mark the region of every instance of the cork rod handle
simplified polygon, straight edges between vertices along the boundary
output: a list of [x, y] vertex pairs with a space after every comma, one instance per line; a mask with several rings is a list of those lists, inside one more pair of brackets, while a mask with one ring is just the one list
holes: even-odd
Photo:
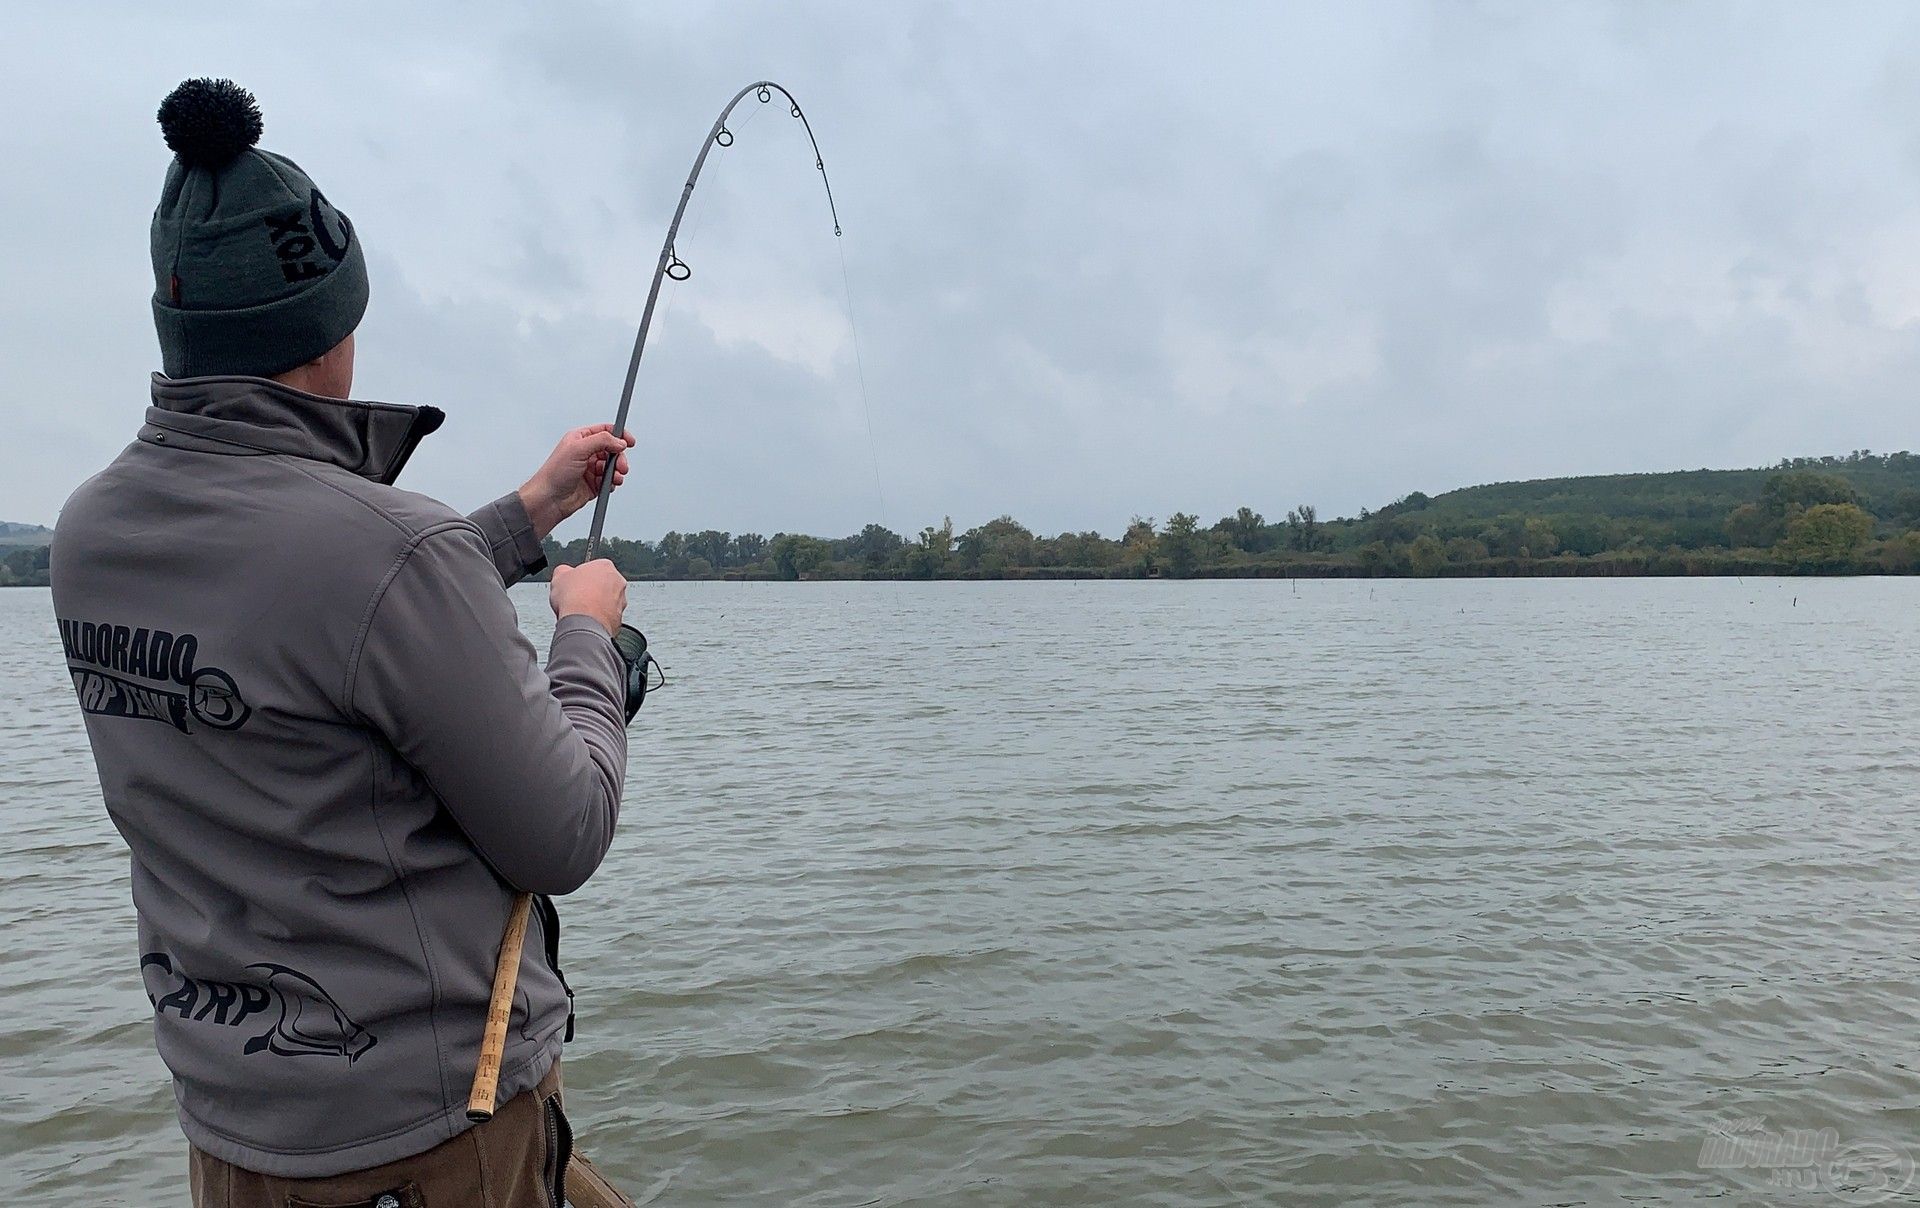
[[467, 1108], [468, 1119], [477, 1123], [491, 1119], [494, 1113], [497, 1089], [531, 903], [531, 894], [521, 893], [515, 896], [502, 940], [495, 972], [483, 1036]]

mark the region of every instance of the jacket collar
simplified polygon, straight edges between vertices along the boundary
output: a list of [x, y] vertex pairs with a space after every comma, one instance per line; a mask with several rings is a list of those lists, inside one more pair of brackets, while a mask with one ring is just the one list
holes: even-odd
[[138, 439], [151, 443], [238, 455], [285, 454], [334, 464], [381, 484], [393, 483], [420, 440], [440, 426], [445, 416], [438, 408], [322, 398], [261, 377], [209, 376], [175, 379], [156, 373], [152, 380], [152, 401]]

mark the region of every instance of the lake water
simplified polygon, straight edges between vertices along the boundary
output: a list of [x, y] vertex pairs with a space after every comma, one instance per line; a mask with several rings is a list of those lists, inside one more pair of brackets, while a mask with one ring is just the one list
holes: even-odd
[[[635, 726], [622, 832], [604, 868], [562, 911], [582, 1017], [565, 1069], [583, 1148], [642, 1200], [663, 1205], [853, 1206], [1809, 1203], [1911, 1202], [1920, 1137], [1920, 749], [1920, 580], [1729, 580], [633, 585], [631, 604], [672, 676]], [[6, 1203], [184, 1205], [184, 1160], [137, 973], [125, 853], [100, 804], [43, 590], [0, 590], [0, 1190]], [[514, 593], [537, 638], [550, 628], [540, 587]], [[1764, 1139], [1801, 1129], [1808, 1161]]]

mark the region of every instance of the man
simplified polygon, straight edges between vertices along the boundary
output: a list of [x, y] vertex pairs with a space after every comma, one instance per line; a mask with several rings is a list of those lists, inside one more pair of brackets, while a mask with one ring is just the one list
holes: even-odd
[[611, 639], [623, 616], [626, 583], [608, 561], [556, 569], [549, 597], [557, 622], [546, 669], [540, 667], [503, 588], [542, 568], [541, 537], [625, 472], [627, 440], [604, 425], [571, 431], [527, 484], [469, 516], [391, 485], [419, 440], [442, 422], [438, 410], [349, 400], [355, 338], [369, 290], [358, 233], [293, 162], [254, 147], [262, 125], [252, 97], [228, 81], [193, 80], [167, 97], [159, 116], [174, 157], [152, 225], [153, 307], [164, 367], [136, 441], [71, 497], [60, 517], [53, 559], [53, 603], [109, 811], [130, 849], [141, 975], [154, 1007], [157, 1047], [172, 1072], [196, 1206], [519, 1207], [562, 1203], [571, 1137], [559, 1103], [558, 1051], [571, 1026], [570, 996], [557, 966], [557, 919], [543, 896], [527, 938], [492, 1121], [471, 1127], [464, 1112], [504, 923], [516, 892], [567, 894], [586, 880], [609, 849], [626, 757], [623, 663]]

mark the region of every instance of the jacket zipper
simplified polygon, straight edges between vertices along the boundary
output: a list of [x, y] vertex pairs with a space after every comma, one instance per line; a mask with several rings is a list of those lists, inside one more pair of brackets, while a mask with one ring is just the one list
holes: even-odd
[[547, 1197], [551, 1208], [563, 1208], [564, 1198], [564, 1166], [559, 1149], [559, 1128], [554, 1100], [550, 1098], [543, 1104], [548, 1161]]
[[549, 966], [562, 986], [568, 1000], [568, 1013], [563, 1043], [572, 1043], [575, 1033], [575, 995], [561, 967], [559, 956], [560, 922], [557, 908], [549, 895], [539, 895], [534, 899], [540, 911], [546, 957]]

